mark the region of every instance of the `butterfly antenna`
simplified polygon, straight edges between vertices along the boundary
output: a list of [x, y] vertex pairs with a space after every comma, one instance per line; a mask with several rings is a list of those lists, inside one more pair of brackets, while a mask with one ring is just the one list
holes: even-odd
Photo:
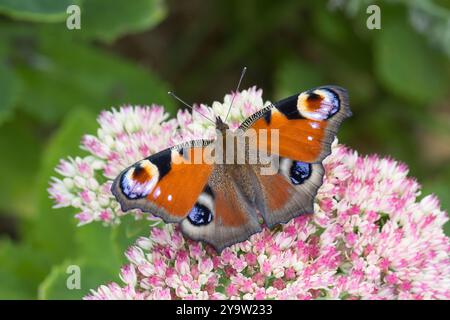
[[169, 91], [168, 94], [180, 102], [187, 107], [191, 109], [193, 110], [191, 111], [195, 111], [197, 112], [205, 118], [210, 121], [214, 124], [215, 124], [215, 121], [214, 121], [210, 118], [202, 113], [198, 110], [195, 109], [190, 105], [173, 93], [174, 92]]
[[244, 67], [242, 70], [239, 81], [236, 88], [235, 93], [232, 98], [229, 109], [228, 110], [226, 117], [224, 122], [226, 122], [230, 112], [233, 105], [234, 101], [236, 95], [239, 90], [239, 88], [241, 84], [243, 78], [246, 72], [247, 68], [248, 67]]

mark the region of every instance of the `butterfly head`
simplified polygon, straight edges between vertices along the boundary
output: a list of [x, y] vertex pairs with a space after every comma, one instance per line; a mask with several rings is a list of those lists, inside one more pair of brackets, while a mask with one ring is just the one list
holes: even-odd
[[229, 125], [224, 122], [223, 121], [219, 115], [218, 117], [217, 115], [215, 125], [216, 123], [216, 129], [223, 133], [227, 130], [229, 129]]

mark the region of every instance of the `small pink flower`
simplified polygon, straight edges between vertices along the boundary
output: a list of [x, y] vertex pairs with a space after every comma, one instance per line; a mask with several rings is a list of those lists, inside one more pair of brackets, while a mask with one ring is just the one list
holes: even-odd
[[170, 300], [171, 298], [170, 290], [158, 287], [154, 289], [151, 295], [151, 298], [155, 300]]
[[203, 259], [199, 262], [198, 267], [199, 271], [202, 273], [208, 273], [212, 271], [213, 269], [213, 264], [212, 259], [208, 258], [207, 259]]
[[245, 254], [245, 260], [247, 264], [248, 265], [252, 266], [256, 265], [257, 261], [257, 256], [253, 253], [249, 253]]
[[244, 258], [236, 258], [232, 260], [231, 264], [234, 269], [239, 273], [243, 271], [247, 265]]
[[229, 296], [234, 296], [238, 295], [238, 291], [237, 287], [233, 284], [232, 284], [228, 285], [228, 286], [226, 290], [226, 294]]
[[109, 209], [107, 209], [100, 212], [100, 219], [105, 222], [110, 222], [110, 220], [111, 220], [113, 216], [111, 210]]
[[90, 222], [94, 219], [93, 218], [88, 212], [81, 212], [75, 215], [77, 216], [75, 216], [79, 221], [79, 223], [80, 225], [89, 223]]
[[282, 290], [286, 287], [284, 281], [281, 279], [275, 279], [273, 283], [273, 287], [279, 290]]
[[264, 274], [260, 273], [256, 273], [256, 274], [252, 276], [252, 278], [253, 282], [257, 284], [257, 285], [261, 287], [264, 286], [266, 280], [266, 276]]
[[412, 286], [410, 282], [408, 281], [403, 281], [400, 285], [400, 289], [404, 291], [408, 291], [412, 289]]
[[397, 276], [394, 274], [390, 274], [386, 275], [385, 279], [387, 283], [392, 285], [397, 283]]
[[136, 285], [137, 277], [134, 266], [131, 264], [130, 264], [123, 266], [121, 272], [120, 277], [122, 280], [124, 282], [134, 287]]
[[262, 300], [266, 299], [266, 297], [265, 290], [262, 288], [257, 288], [254, 297], [255, 300]]
[[350, 233], [346, 235], [346, 241], [348, 246], [353, 246], [355, 244], [357, 239], [357, 235], [353, 233]]
[[285, 272], [285, 276], [287, 280], [294, 280], [296, 278], [296, 274], [295, 270], [291, 267], [289, 268], [287, 268]]
[[129, 261], [136, 265], [144, 264], [146, 261], [144, 254], [144, 253], [141, 248], [137, 247], [138, 246], [133, 246], [128, 249], [125, 254]]

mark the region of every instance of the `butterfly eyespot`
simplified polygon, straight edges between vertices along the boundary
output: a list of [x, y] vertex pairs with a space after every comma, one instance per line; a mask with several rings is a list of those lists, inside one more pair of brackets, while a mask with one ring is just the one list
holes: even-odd
[[291, 166], [290, 170], [289, 175], [291, 181], [294, 185], [298, 185], [301, 184], [310, 177], [312, 171], [311, 164], [298, 161], [294, 161]]
[[206, 225], [210, 223], [212, 221], [213, 217], [211, 210], [209, 209], [204, 205], [197, 203], [196, 204], [190, 212], [187, 217], [188, 219], [193, 225], [198, 226]]
[[154, 164], [147, 160], [144, 160], [139, 162], [123, 174], [120, 182], [120, 186], [123, 193], [126, 196], [130, 199], [137, 199], [145, 197], [152, 191], [156, 184], [159, 178], [159, 173], [158, 168]]
[[297, 107], [300, 114], [306, 118], [313, 120], [325, 120], [330, 118], [339, 111], [340, 107], [340, 101], [338, 95], [330, 89], [314, 89], [316, 90], [301, 93], [298, 98], [297, 103]]

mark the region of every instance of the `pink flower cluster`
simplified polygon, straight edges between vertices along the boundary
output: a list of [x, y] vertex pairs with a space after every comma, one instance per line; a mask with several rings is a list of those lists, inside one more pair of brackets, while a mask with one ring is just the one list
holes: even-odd
[[[416, 181], [408, 177], [407, 167], [393, 160], [375, 156], [363, 157], [335, 142], [330, 156], [324, 161], [325, 178], [316, 198], [314, 214], [297, 218], [273, 230], [265, 229], [248, 240], [226, 249], [219, 255], [208, 245], [186, 239], [175, 224], [161, 224], [150, 229], [150, 236], [141, 238], [125, 253], [129, 263], [121, 269], [122, 284], [111, 283], [92, 290], [86, 299], [386, 299], [450, 299], [450, 242], [443, 232], [443, 225], [448, 220], [447, 213], [440, 210], [438, 200], [433, 196], [420, 197], [420, 187]], [[72, 206], [81, 210], [77, 216], [81, 225], [95, 220], [110, 223], [119, 222], [122, 212], [109, 191], [112, 180], [126, 166], [164, 148], [187, 139], [214, 136], [213, 126], [199, 114], [180, 111], [176, 119], [170, 120], [161, 107], [127, 107], [100, 114], [100, 128], [96, 136], [85, 136], [82, 147], [90, 152], [88, 157], [63, 160], [57, 169], [59, 177], [53, 179], [49, 191], [57, 207]], [[264, 106], [261, 89], [252, 88], [237, 93], [230, 119], [231, 126], [235, 127], [246, 117]], [[220, 114], [224, 117], [233, 95], [227, 95], [222, 103], [214, 102], [212, 108], [202, 105], [197, 107], [206, 115]], [[143, 213], [132, 211], [138, 218]]]
[[299, 217], [275, 230], [265, 229], [248, 240], [224, 250], [221, 255], [217, 255], [211, 247], [185, 239], [177, 227], [172, 225], [165, 225], [161, 228], [152, 228], [148, 238], [141, 238], [125, 253], [130, 263], [122, 269], [121, 278], [126, 285], [122, 287], [115, 283], [103, 286], [92, 292], [86, 299], [312, 299], [320, 298], [339, 299], [450, 299], [450, 244], [442, 229], [443, 225], [447, 220], [447, 214], [439, 209], [438, 200], [433, 196], [427, 196], [418, 202], [419, 186], [414, 180], [407, 177], [407, 167], [392, 160], [375, 157], [362, 157], [342, 146], [334, 144], [332, 155], [325, 160], [326, 175], [317, 197], [314, 215]]

